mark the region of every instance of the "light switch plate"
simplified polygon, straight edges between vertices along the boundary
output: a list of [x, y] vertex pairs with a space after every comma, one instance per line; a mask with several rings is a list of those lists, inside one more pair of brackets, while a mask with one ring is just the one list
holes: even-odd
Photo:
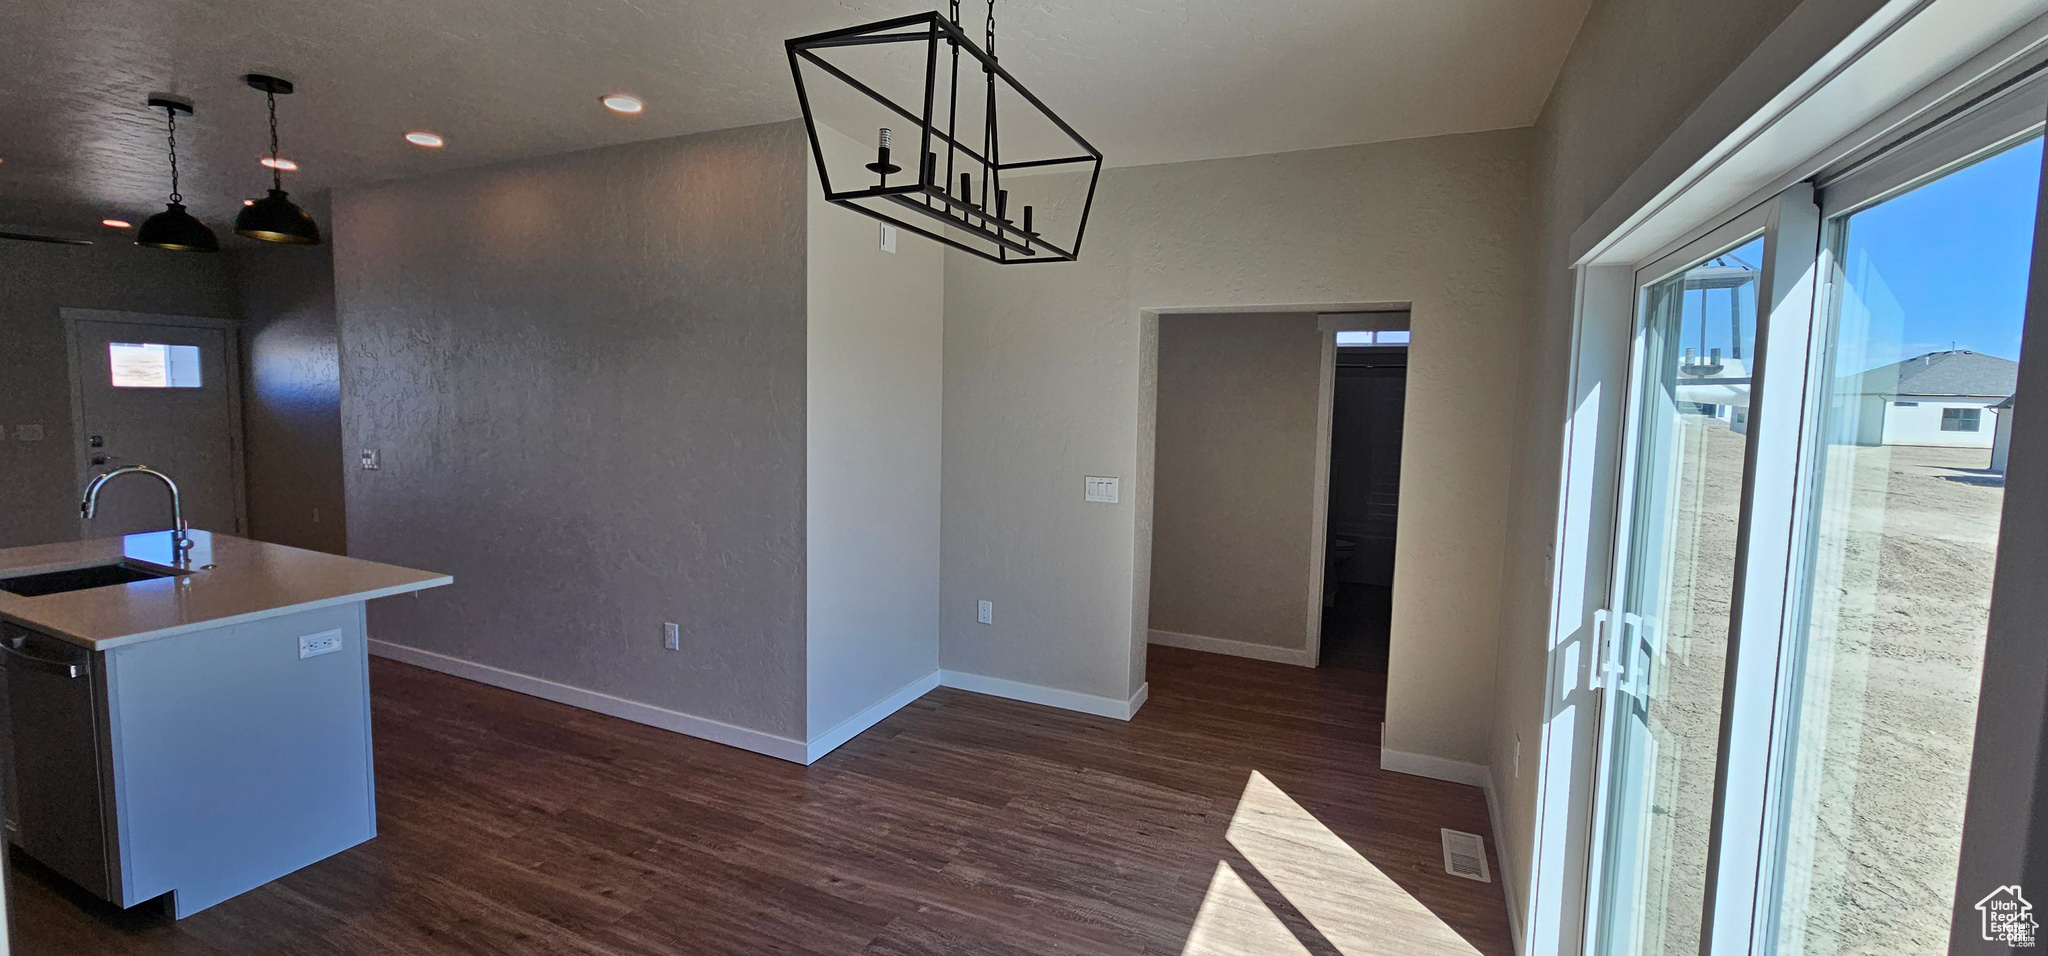
[[887, 225], [880, 225], [880, 250], [889, 253], [897, 253], [898, 230], [895, 226]]
[[361, 450], [361, 466], [363, 470], [380, 470], [380, 457], [377, 449], [366, 448]]
[[299, 658], [304, 659], [341, 651], [344, 645], [344, 632], [338, 629], [307, 635], [299, 637]]
[[25, 442], [38, 442], [44, 440], [45, 434], [43, 424], [21, 424], [16, 426], [14, 437], [16, 441]]
[[678, 624], [671, 622], [663, 622], [663, 642], [665, 650], [680, 651], [680, 629]]
[[1085, 491], [1084, 498], [1085, 502], [1108, 503], [1118, 503], [1118, 477], [1087, 476], [1085, 480]]

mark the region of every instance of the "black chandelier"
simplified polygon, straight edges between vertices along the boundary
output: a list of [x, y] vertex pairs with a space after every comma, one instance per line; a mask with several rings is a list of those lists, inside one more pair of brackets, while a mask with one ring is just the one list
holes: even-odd
[[[970, 40], [960, 23], [959, 0], [951, 0], [950, 16], [934, 11], [788, 40], [785, 44], [825, 200], [1001, 264], [1072, 261], [1077, 258], [1104, 156], [998, 64], [995, 48], [994, 3], [990, 0], [985, 48]], [[898, 143], [915, 146], [915, 154], [899, 159]]]

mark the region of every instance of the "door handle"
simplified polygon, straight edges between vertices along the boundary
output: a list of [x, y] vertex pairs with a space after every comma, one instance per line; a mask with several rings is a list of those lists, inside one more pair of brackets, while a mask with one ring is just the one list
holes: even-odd
[[1604, 686], [1606, 673], [1603, 664], [1607, 654], [1608, 631], [1611, 625], [1611, 613], [1606, 607], [1593, 611], [1591, 638], [1586, 655], [1587, 663], [1586, 687], [1590, 690], [1600, 689]]
[[84, 663], [61, 661], [42, 657], [28, 653], [20, 647], [26, 639], [17, 637], [0, 642], [0, 651], [4, 651], [11, 661], [21, 663], [31, 669], [68, 678], [75, 678], [84, 676], [86, 669]]

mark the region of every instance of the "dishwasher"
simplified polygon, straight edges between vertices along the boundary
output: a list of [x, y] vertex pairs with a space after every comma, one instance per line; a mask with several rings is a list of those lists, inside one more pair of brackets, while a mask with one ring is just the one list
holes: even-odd
[[6, 827], [10, 841], [29, 856], [105, 899], [111, 890], [103, 772], [104, 723], [101, 717], [93, 654], [85, 649], [7, 624], [0, 624], [0, 660], [5, 666], [5, 708], [9, 775]]

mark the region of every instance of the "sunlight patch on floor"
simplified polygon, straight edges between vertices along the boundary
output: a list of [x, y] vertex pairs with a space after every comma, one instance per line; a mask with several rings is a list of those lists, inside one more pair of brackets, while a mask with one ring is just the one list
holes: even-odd
[[[1227, 840], [1343, 956], [1436, 954], [1478, 956], [1476, 948], [1261, 774], [1253, 771], [1227, 831]], [[1226, 864], [1219, 864], [1182, 956], [1220, 956], [1244, 953], [1306, 953], [1306, 948]]]
[[1227, 863], [1219, 862], [1183, 951], [1183, 956], [1307, 956], [1309, 951]]

